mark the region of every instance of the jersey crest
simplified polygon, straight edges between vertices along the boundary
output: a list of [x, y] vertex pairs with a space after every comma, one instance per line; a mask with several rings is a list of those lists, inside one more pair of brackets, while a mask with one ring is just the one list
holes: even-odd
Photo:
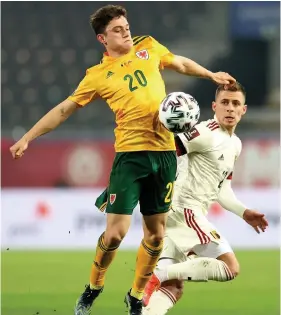
[[136, 56], [141, 59], [147, 60], [149, 59], [149, 55], [147, 50], [146, 49], [136, 52]]
[[110, 199], [110, 203], [111, 205], [115, 202], [116, 198], [116, 194], [110, 194], [110, 198], [108, 199]]

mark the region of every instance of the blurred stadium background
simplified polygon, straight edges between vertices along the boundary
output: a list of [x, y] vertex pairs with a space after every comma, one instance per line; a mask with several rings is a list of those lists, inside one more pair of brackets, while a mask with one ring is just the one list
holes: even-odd
[[[102, 55], [102, 50], [88, 24], [88, 16], [106, 2], [1, 2], [2, 46], [1, 50], [2, 112], [1, 161], [2, 183], [1, 231], [2, 265], [2, 315], [62, 314], [72, 314], [73, 304], [87, 281], [96, 241], [104, 226], [104, 216], [94, 208], [95, 198], [106, 185], [114, 155], [113, 142], [114, 117], [105, 103], [98, 101], [79, 111], [57, 130], [32, 143], [26, 155], [19, 161], [13, 161], [9, 153], [9, 146], [18, 139], [45, 113], [72, 92], [84, 75], [86, 68], [98, 63]], [[127, 7], [133, 35], [151, 35], [175, 53], [191, 58], [213, 71], [228, 71], [246, 87], [248, 94], [248, 111], [237, 131], [243, 142], [243, 152], [238, 162], [233, 182], [236, 193], [245, 203], [266, 213], [270, 226], [267, 233], [258, 235], [237, 218], [215, 205], [210, 210], [210, 218], [226, 236], [236, 250], [241, 263], [241, 277], [230, 283], [186, 284], [186, 296], [169, 314], [216, 315], [279, 315], [279, 270], [280, 266], [279, 253], [280, 208], [278, 202], [280, 178], [279, 166], [280, 94], [280, 2], [206, 2], [117, 2]], [[141, 221], [136, 211], [131, 229], [113, 266], [109, 272], [106, 288], [93, 313], [101, 315], [125, 314], [122, 298], [132, 282], [136, 248], [141, 238]], [[181, 90], [191, 94], [199, 101], [203, 120], [211, 115], [210, 105], [216, 88], [211, 82], [181, 76], [168, 71], [164, 73], [168, 92]]]

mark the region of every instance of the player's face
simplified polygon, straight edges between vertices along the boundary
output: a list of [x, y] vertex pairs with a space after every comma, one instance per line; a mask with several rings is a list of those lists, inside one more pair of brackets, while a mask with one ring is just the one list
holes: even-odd
[[108, 51], [113, 51], [125, 53], [129, 52], [133, 45], [133, 43], [129, 26], [127, 19], [123, 16], [121, 16], [110, 21], [105, 30], [105, 33], [101, 35], [98, 35], [98, 40], [102, 42], [105, 46]]
[[247, 107], [245, 104], [245, 98], [242, 92], [238, 91], [234, 92], [230, 91], [220, 91], [217, 96], [215, 102], [213, 102], [212, 107], [220, 124], [227, 129], [230, 129], [236, 126], [239, 122], [244, 114], [246, 113]]

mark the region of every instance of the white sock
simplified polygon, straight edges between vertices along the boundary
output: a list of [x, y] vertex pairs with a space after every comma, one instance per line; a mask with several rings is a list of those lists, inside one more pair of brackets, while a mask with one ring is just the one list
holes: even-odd
[[164, 315], [173, 307], [176, 302], [176, 298], [173, 296], [171, 292], [164, 288], [160, 288], [159, 290], [154, 292], [151, 297], [149, 303], [146, 307], [143, 308], [143, 315]]
[[213, 280], [218, 281], [228, 281], [233, 279], [234, 277], [226, 264], [222, 261], [212, 258], [202, 257], [167, 266], [164, 268], [155, 269], [154, 273], [159, 278], [160, 282], [175, 279], [200, 282], [203, 281]]

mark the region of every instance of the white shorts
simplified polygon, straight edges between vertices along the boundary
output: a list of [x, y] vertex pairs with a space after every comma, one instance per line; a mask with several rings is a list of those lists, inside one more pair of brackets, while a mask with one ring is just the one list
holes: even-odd
[[179, 262], [187, 261], [186, 260], [189, 254], [193, 252], [198, 256], [203, 257], [217, 258], [223, 254], [233, 251], [231, 247], [227, 241], [211, 223], [207, 219], [201, 209], [193, 207], [193, 210], [185, 208], [177, 207], [173, 206], [169, 214], [164, 241], [164, 245], [161, 258], [169, 258]]

